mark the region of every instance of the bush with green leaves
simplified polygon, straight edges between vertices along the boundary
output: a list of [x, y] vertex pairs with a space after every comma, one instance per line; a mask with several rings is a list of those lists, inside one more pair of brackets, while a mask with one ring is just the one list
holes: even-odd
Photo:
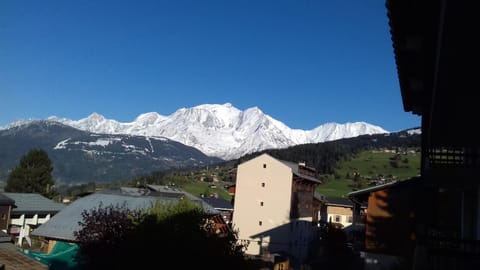
[[160, 269], [169, 266], [178, 269], [185, 269], [190, 268], [192, 264], [197, 268], [220, 269], [249, 269], [248, 261], [243, 256], [244, 246], [238, 244], [235, 231], [225, 236], [215, 233], [214, 226], [210, 221], [209, 216], [193, 202], [184, 199], [174, 203], [163, 203], [159, 201], [154, 207], [142, 212], [131, 211], [124, 206], [118, 207], [111, 206], [104, 208], [100, 207], [83, 214], [82, 229], [75, 233], [80, 249], [78, 260], [82, 263], [84, 269]]

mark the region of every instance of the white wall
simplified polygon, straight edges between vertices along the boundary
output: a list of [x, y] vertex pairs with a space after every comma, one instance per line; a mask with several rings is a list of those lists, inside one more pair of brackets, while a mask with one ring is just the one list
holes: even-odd
[[[292, 175], [291, 168], [277, 160], [269, 156], [264, 154], [239, 165], [237, 171], [236, 189], [235, 198], [233, 220], [233, 228], [238, 230], [238, 238], [241, 240], [254, 240], [249, 244], [246, 254], [260, 255], [260, 248], [259, 241], [262, 240], [263, 245], [271, 245], [275, 243], [284, 244], [286, 248], [291, 240], [290, 231], [290, 214], [292, 182]], [[266, 235], [262, 238], [253, 236], [260, 234]], [[262, 167], [265, 163], [266, 168]], [[261, 183], [265, 184], [264, 188]]]

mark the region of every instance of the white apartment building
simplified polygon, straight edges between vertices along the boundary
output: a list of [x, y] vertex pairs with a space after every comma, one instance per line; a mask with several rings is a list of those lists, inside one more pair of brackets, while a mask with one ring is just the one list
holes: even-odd
[[315, 169], [308, 167], [303, 163], [296, 163], [279, 160], [267, 154], [262, 154], [239, 165], [237, 169], [233, 218], [233, 229], [238, 231], [238, 240], [250, 242], [245, 253], [252, 255], [259, 255], [278, 252], [286, 252], [301, 261], [305, 258], [308, 252], [307, 248], [318, 222], [318, 214], [319, 206], [315, 203], [314, 194], [316, 186], [322, 182], [315, 178]]

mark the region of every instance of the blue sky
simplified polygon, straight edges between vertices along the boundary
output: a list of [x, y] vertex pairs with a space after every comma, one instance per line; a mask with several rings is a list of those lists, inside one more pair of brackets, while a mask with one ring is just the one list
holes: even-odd
[[0, 0], [0, 126], [25, 118], [45, 118], [52, 115], [78, 120], [94, 112], [122, 122], [131, 122], [141, 113], [154, 111], [166, 116], [180, 108], [206, 104], [221, 104], [229, 102], [241, 110], [256, 106], [264, 112], [292, 128], [311, 129], [328, 122], [341, 123], [363, 121], [394, 131], [420, 126], [420, 117], [404, 111], [402, 103], [384, 1], [375, 0], [311, 1], [294, 0], [288, 1], [224, 1], [185, 1], [181, 0], [161, 1], [62, 1], [30, 1]]

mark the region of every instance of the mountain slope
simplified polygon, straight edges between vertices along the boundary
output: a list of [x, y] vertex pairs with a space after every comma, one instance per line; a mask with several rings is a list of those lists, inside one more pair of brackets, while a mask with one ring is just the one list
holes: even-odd
[[54, 121], [44, 120], [40, 121], [32, 121], [27, 124], [0, 131], [0, 180], [6, 181], [9, 171], [17, 165], [20, 158], [32, 148], [42, 148], [47, 152], [54, 165], [53, 174], [56, 180], [66, 183], [77, 182], [104, 182], [123, 180], [154, 171], [166, 170], [172, 168], [178, 168], [200, 166], [217, 163], [222, 160], [216, 158], [208, 157], [197, 149], [182, 144], [162, 137], [151, 137], [127, 135], [97, 134], [79, 130]]
[[227, 103], [222, 105], [218, 104], [205, 104], [190, 108], [182, 108], [168, 116], [163, 116], [153, 112], [143, 114], [137, 117], [133, 122], [123, 123], [108, 119], [95, 112], [86, 118], [75, 121], [63, 118], [51, 117], [49, 119], [89, 132], [110, 134], [121, 134], [145, 136], [161, 136], [198, 149], [210, 156], [219, 157], [226, 160], [237, 158], [246, 154], [267, 149], [278, 149], [300, 144], [317, 143], [368, 134], [389, 133], [383, 128], [362, 122], [340, 124], [336, 123], [327, 123], [311, 130], [292, 129], [281, 122], [264, 113], [259, 108], [253, 107], [242, 111]]
[[421, 135], [419, 129], [410, 129], [402, 131], [385, 134], [361, 135], [356, 137], [339, 139], [320, 143], [296, 145], [283, 149], [270, 149], [248, 154], [238, 159], [227, 161], [224, 164], [235, 166], [256, 156], [263, 153], [268, 153], [274, 157], [287, 161], [298, 162], [302, 161], [306, 162], [308, 166], [316, 168], [318, 174], [331, 174], [335, 173], [337, 163], [342, 160], [350, 158], [361, 151], [377, 149], [390, 149], [421, 148]]

